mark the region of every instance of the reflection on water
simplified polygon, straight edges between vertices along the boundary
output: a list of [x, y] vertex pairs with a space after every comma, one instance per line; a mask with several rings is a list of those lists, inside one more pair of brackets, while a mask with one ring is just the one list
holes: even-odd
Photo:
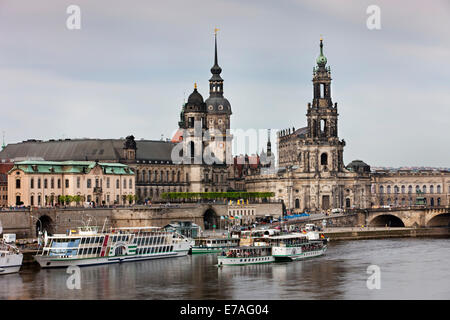
[[[311, 260], [257, 265], [216, 267], [217, 259], [216, 255], [197, 255], [177, 258], [87, 267], [81, 268], [81, 290], [67, 290], [66, 282], [69, 276], [64, 269], [40, 269], [36, 266], [24, 266], [19, 274], [4, 275], [0, 277], [0, 299], [251, 299], [440, 299], [450, 299], [450, 287], [448, 266], [450, 265], [450, 239], [395, 239], [391, 240], [363, 240], [331, 243], [326, 255]], [[381, 290], [368, 290], [365, 282], [369, 276], [366, 272], [368, 265], [377, 264], [381, 269]]]

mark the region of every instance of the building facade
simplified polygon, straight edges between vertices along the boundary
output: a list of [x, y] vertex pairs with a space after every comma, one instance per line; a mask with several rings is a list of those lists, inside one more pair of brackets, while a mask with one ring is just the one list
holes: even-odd
[[23, 161], [15, 163], [8, 173], [8, 206], [14, 206], [19, 205], [41, 207], [54, 206], [59, 203], [66, 202], [60, 197], [72, 196], [75, 200], [68, 205], [80, 205], [85, 202], [94, 202], [98, 205], [122, 205], [134, 203], [135, 187], [135, 174], [127, 165], [116, 163], [103, 163], [88, 161]]
[[425, 206], [435, 207], [446, 206], [450, 205], [450, 172], [443, 170], [377, 170], [372, 173], [372, 203], [374, 207], [383, 207], [387, 206], [402, 207], [406, 207], [413, 206], [419, 203], [418, 198], [422, 199]]

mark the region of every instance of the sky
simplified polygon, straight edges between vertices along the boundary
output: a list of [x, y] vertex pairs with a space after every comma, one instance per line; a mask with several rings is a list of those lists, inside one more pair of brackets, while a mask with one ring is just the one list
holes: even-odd
[[[218, 55], [224, 81], [224, 95], [232, 105], [231, 128], [236, 129], [279, 129], [306, 127], [306, 108], [312, 97], [312, 70], [319, 52], [319, 37], [324, 37], [324, 52], [332, 73], [332, 98], [338, 105], [340, 138], [345, 140], [344, 163], [359, 159], [373, 166], [417, 166], [450, 167], [450, 161], [450, 4], [449, 0], [418, 1], [393, 1], [257, 0], [171, 0], [165, 1], [67, 0], [0, 0], [0, 131], [4, 132], [6, 143], [14, 143], [29, 139], [92, 138], [120, 138], [133, 134], [136, 138], [157, 140], [172, 136], [177, 126], [183, 102], [193, 90], [195, 81], [205, 100], [209, 95], [208, 81], [214, 57], [214, 28], [218, 27]], [[78, 5], [81, 11], [81, 30], [69, 30], [66, 25], [69, 5]], [[380, 29], [368, 29], [367, 22], [372, 14], [367, 12], [368, 5], [377, 5], [380, 9]]]

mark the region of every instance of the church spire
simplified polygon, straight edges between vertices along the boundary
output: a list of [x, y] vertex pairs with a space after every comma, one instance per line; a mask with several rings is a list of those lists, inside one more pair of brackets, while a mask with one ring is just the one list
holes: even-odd
[[316, 61], [318, 66], [321, 67], [325, 67], [325, 66], [327, 62], [327, 58], [324, 56], [323, 51], [323, 39], [321, 36], [320, 41], [320, 54]]
[[215, 45], [215, 51], [214, 64], [212, 68], [211, 67], [211, 72], [213, 75], [210, 80], [211, 81], [223, 81], [223, 80], [220, 76], [220, 74], [222, 71], [221, 67], [218, 64], [217, 44], [217, 31], [220, 30], [216, 28], [214, 29]]

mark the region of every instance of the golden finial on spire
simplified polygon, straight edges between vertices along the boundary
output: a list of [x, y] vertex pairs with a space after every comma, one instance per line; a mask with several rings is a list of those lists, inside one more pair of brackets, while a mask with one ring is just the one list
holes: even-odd
[[216, 27], [214, 30], [214, 34], [217, 35], [217, 31], [221, 30]]
[[197, 83], [195, 81], [194, 85], [194, 89], [197, 89]]

